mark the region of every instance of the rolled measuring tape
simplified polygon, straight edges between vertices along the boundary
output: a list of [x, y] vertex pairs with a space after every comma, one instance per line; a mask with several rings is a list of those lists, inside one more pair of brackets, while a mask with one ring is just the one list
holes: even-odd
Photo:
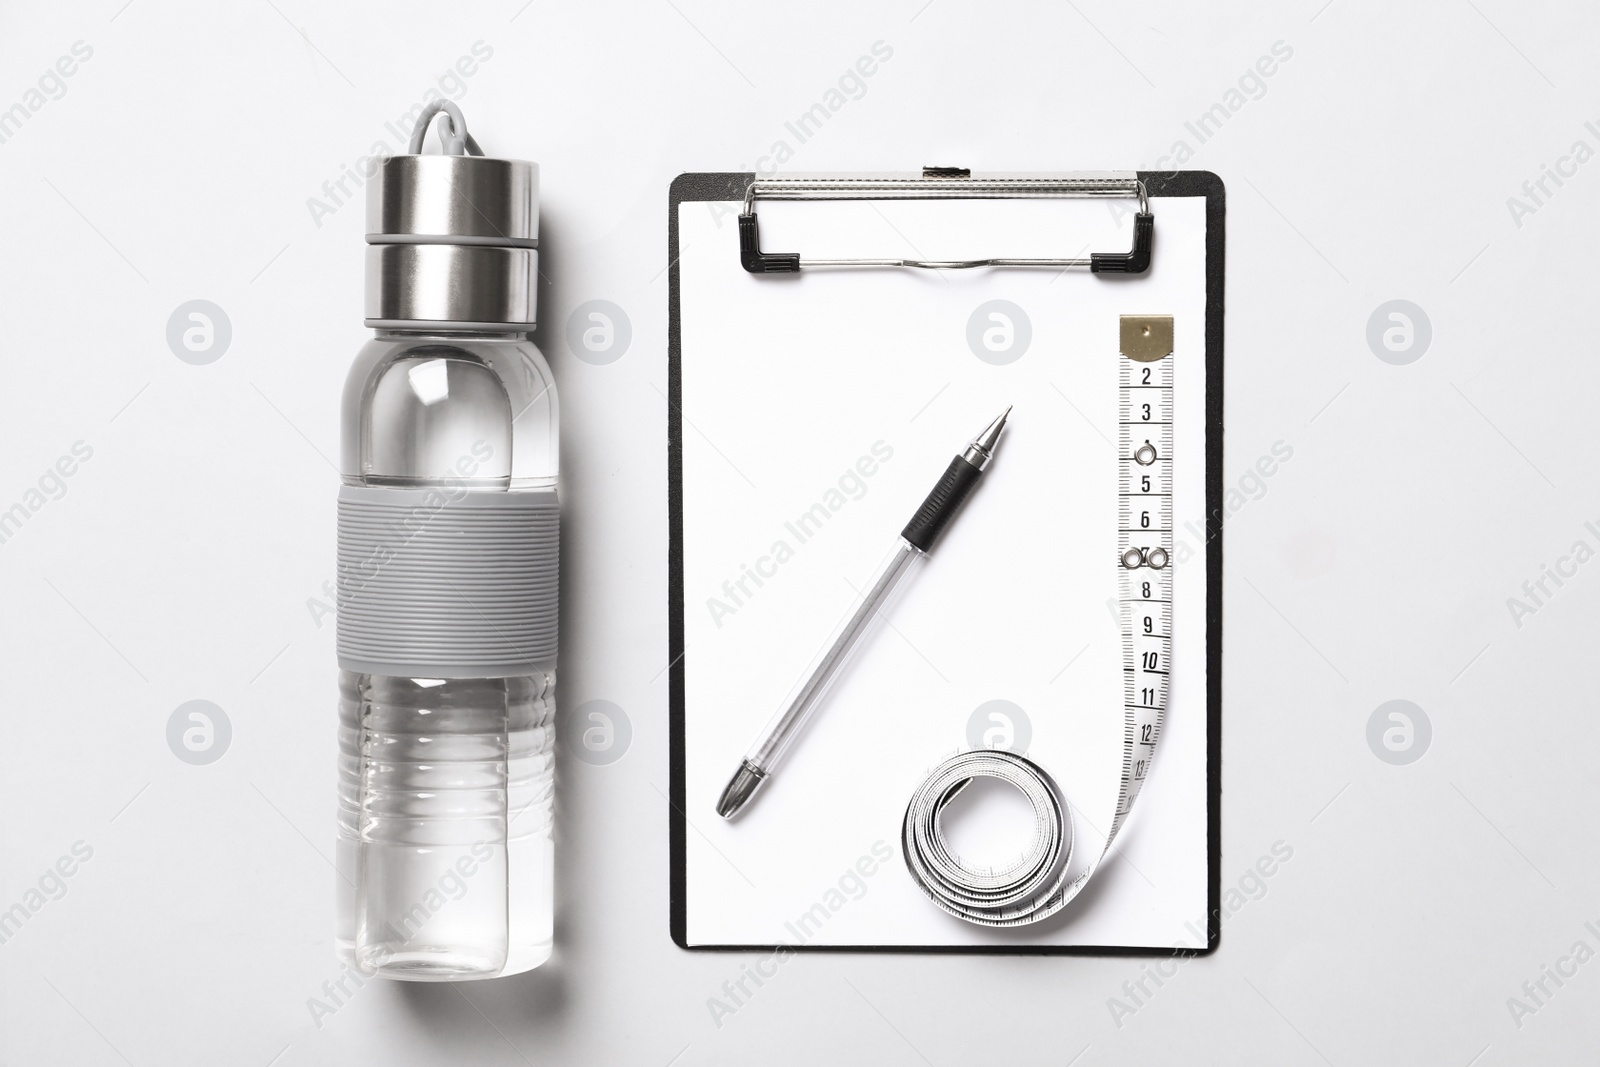
[[[1024, 926], [1053, 916], [1078, 895], [1105, 859], [1145, 783], [1159, 738], [1169, 693], [1172, 636], [1173, 560], [1173, 319], [1169, 316], [1122, 316], [1119, 376], [1119, 526], [1117, 564], [1119, 570], [1124, 682], [1122, 762], [1115, 813], [1101, 853], [1076, 876], [1068, 879], [1074, 840], [1071, 806], [1055, 780], [1034, 760], [1000, 749], [971, 750], [948, 758], [933, 769], [911, 797], [902, 824], [903, 857], [913, 879], [938, 907], [966, 921], [990, 927]], [[995, 871], [966, 865], [948, 846], [941, 829], [941, 811], [977, 776], [1004, 780], [1020, 790], [1031, 803], [1036, 823], [1031, 845], [1015, 863]]]
[[[1073, 832], [1070, 808], [1053, 778], [1030, 759], [999, 749], [981, 749], [958, 753], [938, 765], [922, 783], [908, 804], [902, 827], [903, 855], [913, 878], [934, 903], [954, 916], [980, 925], [1005, 926], [1028, 924], [1049, 913], [1040, 911], [1062, 892], [1072, 852]], [[966, 865], [947, 845], [941, 827], [942, 810], [977, 776], [1004, 780], [1022, 792], [1032, 805], [1036, 828], [1028, 849], [1015, 864], [995, 871]]]

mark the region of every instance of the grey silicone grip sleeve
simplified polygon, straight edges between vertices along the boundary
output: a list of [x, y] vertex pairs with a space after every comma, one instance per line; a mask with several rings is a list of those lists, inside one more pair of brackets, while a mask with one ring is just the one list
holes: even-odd
[[338, 505], [337, 651], [342, 670], [406, 677], [509, 677], [554, 669], [557, 655], [559, 510], [555, 491], [477, 492], [456, 488], [398, 489], [341, 486]]

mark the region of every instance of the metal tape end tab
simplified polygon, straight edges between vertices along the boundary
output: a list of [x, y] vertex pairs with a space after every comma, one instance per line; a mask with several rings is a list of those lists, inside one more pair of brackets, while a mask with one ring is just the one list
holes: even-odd
[[1120, 319], [1120, 350], [1123, 355], [1138, 362], [1152, 362], [1170, 355], [1173, 350], [1174, 320], [1172, 315], [1123, 315]]

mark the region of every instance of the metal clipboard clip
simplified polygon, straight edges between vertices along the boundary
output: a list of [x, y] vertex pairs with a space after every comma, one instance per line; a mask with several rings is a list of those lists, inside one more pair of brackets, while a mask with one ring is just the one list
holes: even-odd
[[[756, 179], [748, 185], [739, 222], [741, 264], [750, 273], [794, 273], [809, 267], [904, 267], [928, 269], [961, 269], [981, 267], [1035, 267], [1058, 268], [1086, 267], [1093, 273], [1142, 274], [1150, 265], [1153, 240], [1153, 220], [1144, 183], [1133, 174], [1103, 174], [1038, 178], [1003, 177], [973, 178], [965, 168], [925, 167], [921, 178]], [[807, 259], [796, 253], [762, 252], [754, 204], [760, 200], [1009, 199], [1031, 198], [1125, 198], [1138, 200], [1132, 248], [1128, 252], [1098, 253], [1076, 258], [996, 258], [945, 261], [892, 258]]]

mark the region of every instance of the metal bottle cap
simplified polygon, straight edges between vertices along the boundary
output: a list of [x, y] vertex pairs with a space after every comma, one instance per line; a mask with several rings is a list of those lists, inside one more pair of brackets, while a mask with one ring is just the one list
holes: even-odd
[[[538, 276], [538, 167], [529, 161], [485, 158], [469, 133], [460, 110], [450, 101], [438, 101], [422, 111], [405, 154], [385, 158], [367, 188], [366, 326], [380, 328], [531, 329], [536, 322], [536, 280]], [[442, 154], [421, 154], [426, 129], [441, 111], [447, 118], [441, 129]]]

